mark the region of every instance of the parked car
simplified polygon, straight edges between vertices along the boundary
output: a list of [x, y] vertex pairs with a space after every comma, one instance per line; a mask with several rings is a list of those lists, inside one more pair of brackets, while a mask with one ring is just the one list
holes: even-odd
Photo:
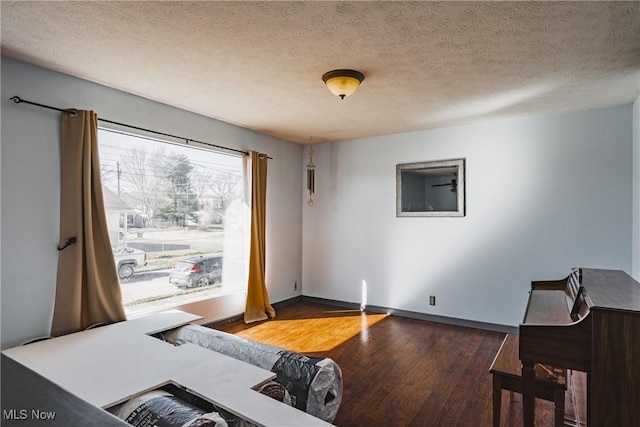
[[169, 278], [169, 282], [181, 288], [186, 288], [206, 286], [213, 283], [220, 283], [222, 276], [222, 254], [207, 255], [191, 257], [177, 262], [170, 274]]
[[146, 252], [126, 246], [119, 246], [113, 250], [115, 262], [117, 267], [118, 275], [121, 280], [130, 278], [135, 273], [135, 268], [147, 265], [147, 256]]

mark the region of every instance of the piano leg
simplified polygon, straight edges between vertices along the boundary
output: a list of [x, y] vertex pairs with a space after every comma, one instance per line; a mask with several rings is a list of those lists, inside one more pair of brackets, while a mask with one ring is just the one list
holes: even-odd
[[565, 393], [563, 389], [557, 389], [554, 393], [555, 414], [555, 422], [554, 427], [564, 427], [565, 409]]
[[523, 391], [522, 395], [523, 403], [523, 417], [524, 427], [534, 427], [535, 421], [535, 372], [534, 368], [535, 364], [530, 362], [522, 362], [522, 371]]
[[500, 427], [501, 409], [502, 385], [501, 376], [494, 374], [493, 377], [493, 427]]

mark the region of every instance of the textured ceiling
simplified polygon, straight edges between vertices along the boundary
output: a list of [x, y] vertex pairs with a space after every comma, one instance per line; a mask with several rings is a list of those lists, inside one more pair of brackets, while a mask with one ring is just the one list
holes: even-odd
[[[181, 2], [1, 2], [2, 53], [7, 55], [194, 112], [296, 142], [336, 140], [388, 134], [468, 123], [483, 119], [568, 111], [632, 103], [640, 89], [640, 2]], [[352, 68], [365, 73], [365, 81], [356, 93], [342, 101], [323, 87], [322, 73], [337, 68]]]

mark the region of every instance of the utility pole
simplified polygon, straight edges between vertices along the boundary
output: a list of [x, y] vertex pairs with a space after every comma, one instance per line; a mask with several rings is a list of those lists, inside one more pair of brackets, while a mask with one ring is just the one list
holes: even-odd
[[[123, 238], [122, 243], [126, 248], [127, 244], [128, 224], [128, 213], [125, 209], [124, 213], [123, 230]], [[120, 183], [121, 179], [121, 173], [120, 162], [117, 162], [117, 193], [118, 199], [120, 199], [121, 193], [121, 187]]]
[[121, 173], [120, 162], [117, 162], [117, 194], [119, 199], [121, 195], [120, 181], [121, 177]]
[[186, 197], [185, 216], [185, 230], [188, 231], [189, 231], [188, 227], [188, 223], [189, 203], [189, 181], [187, 177], [186, 190]]

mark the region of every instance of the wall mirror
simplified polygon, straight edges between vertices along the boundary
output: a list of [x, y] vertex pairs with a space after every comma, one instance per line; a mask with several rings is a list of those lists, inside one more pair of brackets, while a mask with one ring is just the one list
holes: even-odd
[[465, 184], [464, 159], [448, 160], [402, 164], [396, 165], [396, 209], [398, 217], [460, 217], [465, 215]]

